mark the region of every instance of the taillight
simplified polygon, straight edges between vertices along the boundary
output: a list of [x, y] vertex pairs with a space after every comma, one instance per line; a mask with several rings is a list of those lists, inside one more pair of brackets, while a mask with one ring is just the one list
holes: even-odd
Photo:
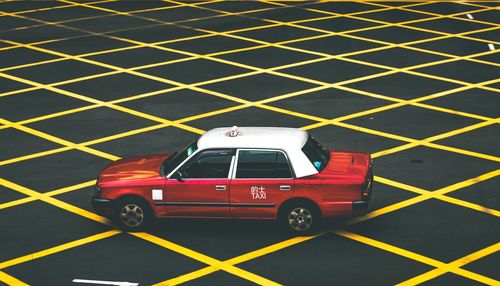
[[370, 163], [365, 181], [361, 189], [361, 199], [363, 200], [367, 200], [370, 198], [373, 180], [373, 174], [372, 167], [372, 163]]

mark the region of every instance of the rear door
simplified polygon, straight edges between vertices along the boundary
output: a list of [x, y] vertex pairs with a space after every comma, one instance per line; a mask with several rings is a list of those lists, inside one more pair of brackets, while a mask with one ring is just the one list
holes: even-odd
[[177, 170], [181, 173], [182, 180], [171, 178], [167, 179], [164, 201], [163, 203], [166, 208], [167, 216], [188, 217], [229, 217], [229, 197], [230, 185], [229, 172], [231, 164], [234, 160], [235, 151], [232, 149], [218, 149], [214, 150], [204, 150], [195, 155]]
[[294, 184], [293, 173], [290, 167], [286, 154], [280, 150], [254, 149], [239, 149], [236, 158], [236, 164], [231, 183], [230, 200], [230, 209], [232, 217], [243, 218], [275, 218], [276, 205], [284, 199], [288, 197], [293, 190]]

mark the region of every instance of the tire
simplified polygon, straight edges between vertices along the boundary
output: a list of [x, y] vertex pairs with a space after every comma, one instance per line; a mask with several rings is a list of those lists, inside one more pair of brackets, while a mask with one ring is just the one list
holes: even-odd
[[151, 209], [145, 202], [139, 199], [133, 198], [126, 198], [117, 201], [114, 210], [114, 220], [118, 227], [123, 230], [128, 231], [140, 231], [146, 228], [151, 222], [153, 218]]
[[300, 203], [294, 203], [286, 206], [281, 214], [280, 220], [284, 226], [294, 233], [299, 234], [310, 234], [318, 230], [322, 222], [322, 217], [321, 213], [316, 206], [311, 203], [304, 202]]

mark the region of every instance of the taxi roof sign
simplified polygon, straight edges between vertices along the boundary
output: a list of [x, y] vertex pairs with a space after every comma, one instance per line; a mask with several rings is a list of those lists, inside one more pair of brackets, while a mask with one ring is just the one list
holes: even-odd
[[227, 135], [230, 137], [236, 137], [239, 133], [241, 131], [239, 131], [237, 126], [233, 126], [230, 131], [227, 132]]

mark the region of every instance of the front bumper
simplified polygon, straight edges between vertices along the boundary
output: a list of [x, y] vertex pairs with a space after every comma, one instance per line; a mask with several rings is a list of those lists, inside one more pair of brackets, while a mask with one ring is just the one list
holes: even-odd
[[91, 200], [91, 204], [94, 211], [98, 214], [103, 216], [110, 217], [112, 216], [113, 212], [112, 200], [97, 197], [93, 197]]

